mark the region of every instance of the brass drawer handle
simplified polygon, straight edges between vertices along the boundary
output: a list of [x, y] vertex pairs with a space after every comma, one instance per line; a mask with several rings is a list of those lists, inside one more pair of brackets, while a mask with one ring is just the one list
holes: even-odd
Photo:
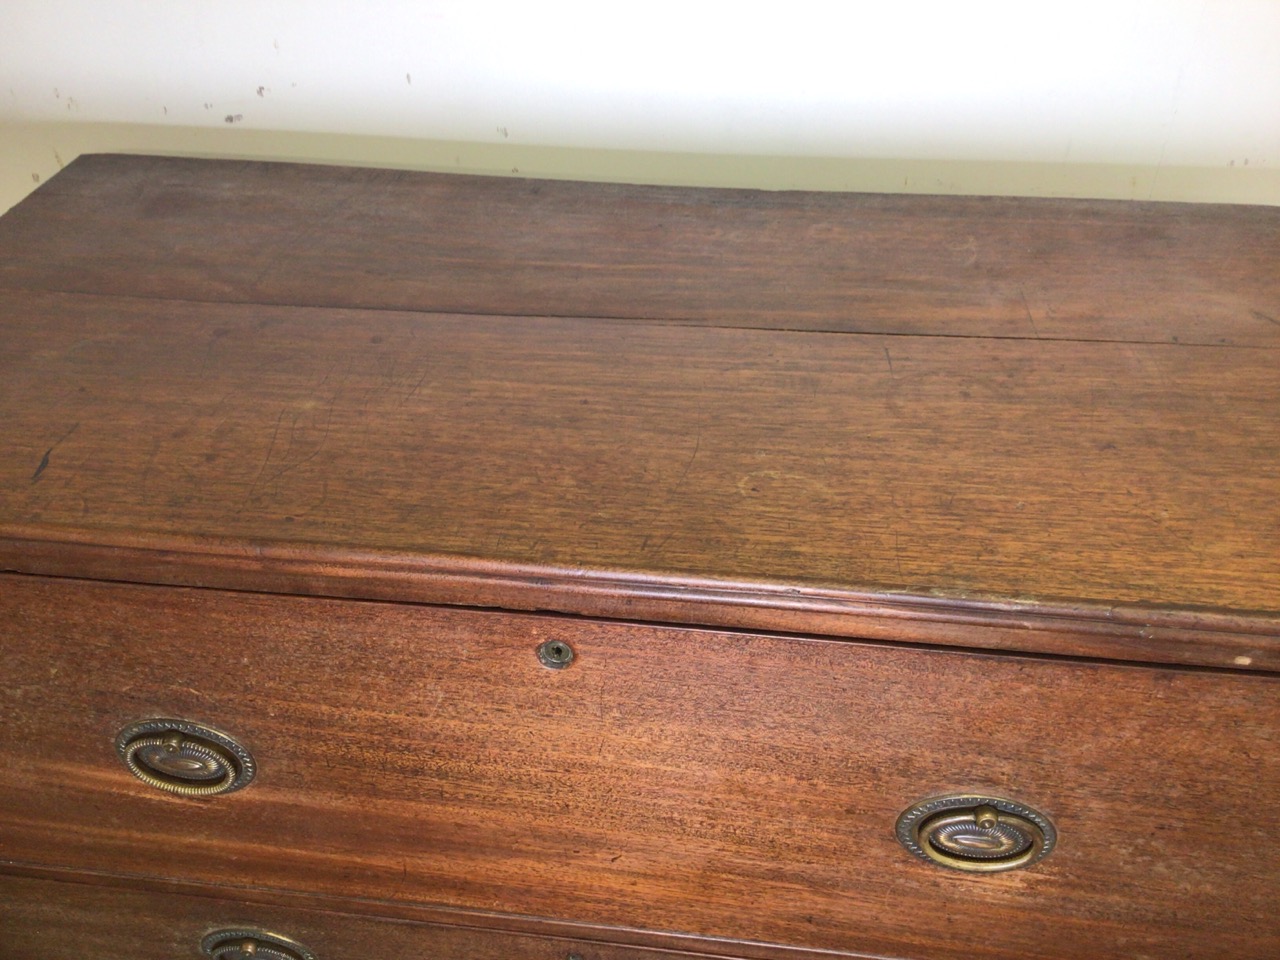
[[291, 938], [260, 930], [234, 928], [214, 931], [205, 936], [201, 943], [202, 952], [211, 960], [315, 960], [315, 956], [310, 950]]
[[955, 869], [972, 872], [998, 872], [1027, 866], [1045, 858], [1056, 845], [1056, 830], [1045, 816], [1032, 808], [1008, 799], [968, 794], [932, 798], [918, 803], [901, 813], [896, 826], [897, 837], [904, 847], [918, 857]]
[[232, 792], [248, 785], [256, 774], [256, 765], [252, 756], [242, 745], [226, 734], [209, 727], [187, 721], [168, 719], [153, 719], [132, 724], [121, 730], [116, 739], [116, 749], [126, 768], [141, 781], [155, 788], [188, 797], [206, 797]]

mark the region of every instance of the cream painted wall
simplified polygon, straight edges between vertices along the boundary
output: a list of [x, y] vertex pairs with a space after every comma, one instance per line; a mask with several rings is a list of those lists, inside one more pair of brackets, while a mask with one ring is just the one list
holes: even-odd
[[106, 150], [278, 158], [557, 177], [821, 189], [1011, 194], [1280, 203], [1280, 3], [1271, 0], [1078, 0], [1071, 4], [915, 2], [900, 4], [795, 0], [787, 5], [714, 2], [625, 4], [298, 0], [156, 3], [151, 0], [5, 0], [0, 7], [0, 209], [5, 209], [80, 152]]

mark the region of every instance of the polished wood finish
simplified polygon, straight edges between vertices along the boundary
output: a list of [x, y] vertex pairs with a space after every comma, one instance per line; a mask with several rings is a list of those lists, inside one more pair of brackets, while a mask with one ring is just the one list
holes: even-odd
[[[741, 940], [717, 940], [673, 932], [599, 926], [567, 920], [505, 914], [440, 905], [323, 895], [262, 887], [217, 885], [191, 881], [58, 868], [6, 861], [1, 876], [84, 884], [147, 894], [147, 902], [154, 904], [174, 894], [243, 903], [256, 913], [258, 906], [272, 906], [412, 922], [503, 933], [526, 934], [535, 938], [598, 944], [623, 944], [652, 952], [655, 960], [672, 960], [686, 956], [725, 958], [729, 960], [828, 960], [832, 957], [860, 957], [865, 955], [843, 951], [837, 953], [789, 945], [755, 943]], [[46, 891], [65, 891], [67, 887], [50, 885]], [[625, 946], [618, 952], [626, 957]]]
[[[906, 957], [991, 956], [1080, 957], [1138, 952], [1185, 956], [1265, 956], [1280, 950], [1280, 926], [1272, 908], [1280, 867], [1266, 844], [1280, 829], [1280, 677], [1011, 657], [443, 608], [7, 577], [0, 603], [0, 637], [13, 709], [0, 726], [0, 846], [10, 860], [136, 875], [567, 919], [598, 925]], [[1056, 823], [1061, 847], [1034, 870], [980, 878], [949, 873], [906, 855], [891, 832], [897, 814], [923, 796], [984, 789], [1035, 805]], [[111, 740], [122, 725], [151, 716], [183, 716], [227, 730], [256, 754], [259, 776], [245, 792], [204, 802], [175, 798], [136, 783], [113, 758]], [[534, 651], [548, 637], [572, 643], [578, 656], [565, 671], [542, 668]]]
[[890, 196], [626, 186], [250, 162], [92, 156], [79, 158], [0, 221], [0, 286], [219, 301], [489, 314], [609, 317], [771, 328], [971, 336], [1278, 345], [1280, 339], [1280, 208], [1040, 199]]
[[[515, 318], [211, 304], [62, 294], [0, 293], [7, 322], [0, 334], [0, 442], [0, 559], [10, 569], [39, 573], [563, 610], [567, 612], [1169, 662], [1280, 668], [1280, 556], [1274, 536], [1280, 481], [1271, 465], [1280, 454], [1280, 354], [1263, 349], [779, 332], [527, 317]], [[92, 547], [129, 548], [106, 554], [107, 571], [93, 564]]]
[[[685, 955], [753, 960], [1161, 957], [1256, 958], [1280, 956], [1280, 860], [1272, 854], [1280, 819], [1280, 209], [976, 198], [875, 197], [574, 184], [165, 158], [83, 157], [0, 221], [0, 955], [194, 957], [196, 935], [221, 922], [281, 927], [331, 960], [354, 956], [648, 960]], [[914, 859], [894, 838], [894, 819], [917, 800], [974, 791], [1031, 804], [1057, 826], [1059, 847], [1028, 870], [970, 876]], [[114, 754], [118, 729], [164, 715], [225, 729], [257, 756], [257, 779], [244, 791], [205, 801], [172, 797], [135, 781]], [[535, 652], [549, 638], [574, 646], [572, 666], [549, 670]]]
[[0, 892], [4, 923], [1, 949], [6, 960], [49, 960], [64, 957], [79, 960], [169, 960], [201, 957], [199, 943], [206, 932], [234, 927], [265, 929], [297, 940], [315, 953], [317, 960], [353, 960], [359, 958], [422, 960], [568, 960], [680, 960], [694, 955], [627, 947], [581, 939], [531, 936], [457, 926], [372, 919], [357, 915], [265, 905], [236, 899], [224, 900], [166, 891], [162, 896], [127, 889], [0, 875]]

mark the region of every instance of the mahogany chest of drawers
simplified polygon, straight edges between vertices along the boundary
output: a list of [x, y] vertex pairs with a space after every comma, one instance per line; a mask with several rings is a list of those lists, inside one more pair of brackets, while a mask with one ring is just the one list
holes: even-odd
[[657, 960], [665, 958], [1269, 957], [1280, 949], [1280, 208], [772, 193], [545, 182], [274, 164], [98, 156], [79, 159], [0, 221], [0, 950], [3, 958]]

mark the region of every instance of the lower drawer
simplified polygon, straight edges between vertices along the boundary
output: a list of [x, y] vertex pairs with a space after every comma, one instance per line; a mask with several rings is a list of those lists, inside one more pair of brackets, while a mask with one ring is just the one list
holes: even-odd
[[[295, 952], [292, 946], [272, 940], [275, 935], [297, 944], [319, 960], [626, 960], [677, 960], [685, 954], [604, 944], [565, 937], [547, 937], [427, 923], [386, 920], [327, 911], [283, 907], [166, 892], [160, 893], [0, 875], [0, 955], [9, 960], [208, 960], [202, 947], [208, 937], [211, 950], [221, 942], [240, 944], [266, 933], [258, 942]], [[240, 960], [242, 951], [233, 948], [229, 960]]]
[[[1280, 955], [1280, 859], [1272, 853], [1280, 828], [1280, 680], [1274, 676], [1063, 661], [456, 609], [13, 577], [0, 577], [0, 860], [221, 885], [529, 917], [807, 948], [906, 957], [1268, 957]], [[923, 797], [966, 790], [1010, 798], [1040, 810], [1057, 826], [1058, 848], [1036, 866], [993, 875], [952, 871], [911, 856], [894, 837], [898, 814]], [[207, 800], [162, 794], [129, 776], [114, 752], [117, 730], [151, 716], [190, 719], [236, 735], [257, 759], [257, 778], [244, 790]], [[567, 669], [546, 666], [535, 651], [552, 639], [576, 652]]]

